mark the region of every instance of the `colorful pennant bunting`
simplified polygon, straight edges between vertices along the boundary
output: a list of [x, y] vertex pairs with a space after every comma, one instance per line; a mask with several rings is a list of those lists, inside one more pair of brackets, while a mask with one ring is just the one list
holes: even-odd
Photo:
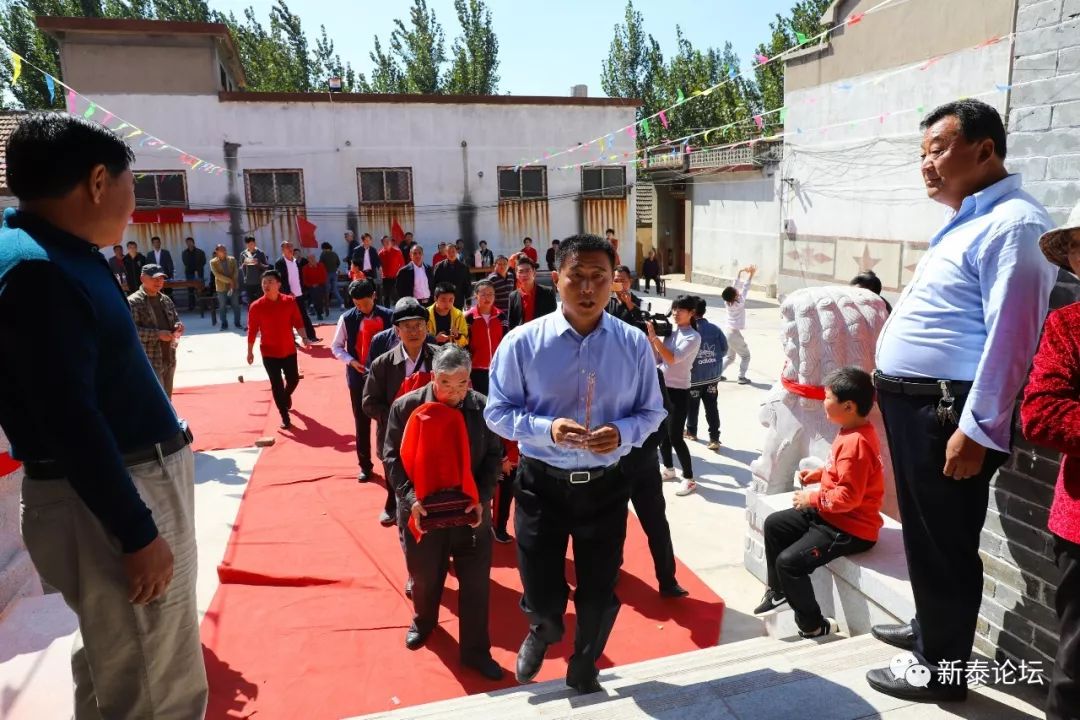
[[808, 40], [806, 35], [800, 32], [796, 31], [795, 33], [796, 39], [799, 45], [807, 44]]
[[665, 129], [669, 127], [669, 122], [666, 115], [665, 111], [661, 110], [658, 114], [658, 116], [662, 124]]
[[50, 102], [55, 102], [55, 83], [53, 78], [50, 74], [45, 74], [45, 81], [50, 98]]
[[12, 51], [10, 52], [13, 70], [12, 85], [18, 82], [22, 72], [22, 57]]

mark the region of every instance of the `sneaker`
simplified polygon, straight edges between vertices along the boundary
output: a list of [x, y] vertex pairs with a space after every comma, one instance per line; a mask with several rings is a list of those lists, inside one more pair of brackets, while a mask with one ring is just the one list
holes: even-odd
[[493, 537], [495, 541], [501, 544], [510, 544], [514, 539], [504, 530], [498, 529], [493, 527], [492, 530]]
[[773, 611], [782, 605], [787, 604], [786, 596], [781, 592], [771, 589], [767, 589], [759, 605], [753, 610], [753, 614], [758, 615]]
[[746, 377], [742, 376], [738, 378], [738, 384], [743, 385], [750, 384], [751, 381]]
[[713, 451], [718, 451], [721, 447], [721, 443], [717, 440], [711, 440], [707, 445], [707, 449]]
[[817, 631], [805, 632], [801, 630], [798, 633], [801, 638], [814, 638], [823, 637], [830, 634], [835, 634], [839, 630], [838, 625], [835, 619], [826, 617], [823, 621], [822, 625]]
[[693, 493], [696, 489], [696, 481], [692, 478], [683, 478], [675, 492], [676, 496], [685, 496]]
[[696, 433], [686, 432], [684, 432], [684, 438], [688, 440], [696, 441], [697, 440]]
[[666, 468], [666, 467], [662, 470], [661, 475], [662, 481], [669, 481], [674, 480], [676, 476], [676, 472], [674, 468]]

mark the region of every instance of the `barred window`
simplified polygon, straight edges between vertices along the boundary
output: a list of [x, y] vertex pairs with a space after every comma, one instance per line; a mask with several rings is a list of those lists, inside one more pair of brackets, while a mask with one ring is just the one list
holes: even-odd
[[499, 199], [538, 199], [547, 198], [546, 167], [529, 166], [520, 168], [516, 170], [511, 167], [499, 167]]
[[186, 174], [182, 171], [148, 171], [135, 173], [134, 186], [137, 208], [187, 208], [188, 204], [186, 185]]
[[245, 170], [245, 183], [247, 195], [247, 206], [304, 206], [303, 174], [301, 170]]
[[381, 203], [401, 203], [405, 204], [413, 202], [412, 185], [412, 173], [411, 168], [358, 168], [357, 172], [360, 204]]
[[625, 197], [627, 193], [626, 180], [626, 169], [622, 166], [606, 166], [604, 167], [588, 167], [582, 168], [582, 190], [584, 195], [594, 197]]

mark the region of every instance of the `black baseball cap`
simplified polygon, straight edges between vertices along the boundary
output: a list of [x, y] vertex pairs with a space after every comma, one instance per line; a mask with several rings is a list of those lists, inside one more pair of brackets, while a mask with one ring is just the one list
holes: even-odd
[[151, 263], [143, 266], [141, 270], [141, 275], [153, 277], [167, 277], [167, 274], [161, 265]]

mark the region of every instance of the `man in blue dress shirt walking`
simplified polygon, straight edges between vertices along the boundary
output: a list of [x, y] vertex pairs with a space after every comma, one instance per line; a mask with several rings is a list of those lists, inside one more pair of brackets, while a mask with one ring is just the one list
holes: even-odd
[[970, 657], [982, 591], [982, 565], [978, 553], [988, 502], [989, 480], [1010, 454], [1013, 408], [1033, 357], [1057, 272], [1039, 251], [1038, 238], [1052, 226], [1046, 211], [1021, 188], [1021, 178], [1005, 170], [1006, 135], [999, 113], [987, 104], [971, 99], [940, 106], [923, 120], [922, 176], [930, 198], [951, 208], [954, 214], [935, 236], [878, 339], [875, 381], [891, 453], [916, 616], [910, 624], [874, 627], [875, 637], [913, 653], [933, 673], [929, 686], [918, 687], [884, 669], [870, 671], [866, 677], [873, 688], [895, 697], [932, 702], [966, 698], [964, 666]]
[[563, 303], [561, 309], [514, 329], [500, 344], [492, 360], [486, 422], [498, 435], [519, 442], [522, 459], [515, 496], [519, 567], [523, 586], [522, 608], [532, 626], [517, 655], [516, 678], [523, 683], [535, 678], [549, 645], [562, 639], [569, 588], [564, 574], [567, 544], [572, 538], [577, 579], [574, 598], [577, 615], [575, 645], [565, 681], [580, 693], [600, 691], [596, 661], [602, 652], [620, 606], [615, 591], [625, 538], [630, 485], [620, 474], [618, 461], [659, 427], [665, 415], [652, 352], [643, 333], [604, 312], [612, 287], [615, 252], [609, 243], [594, 235], [565, 238], [560, 247], [552, 277]]

